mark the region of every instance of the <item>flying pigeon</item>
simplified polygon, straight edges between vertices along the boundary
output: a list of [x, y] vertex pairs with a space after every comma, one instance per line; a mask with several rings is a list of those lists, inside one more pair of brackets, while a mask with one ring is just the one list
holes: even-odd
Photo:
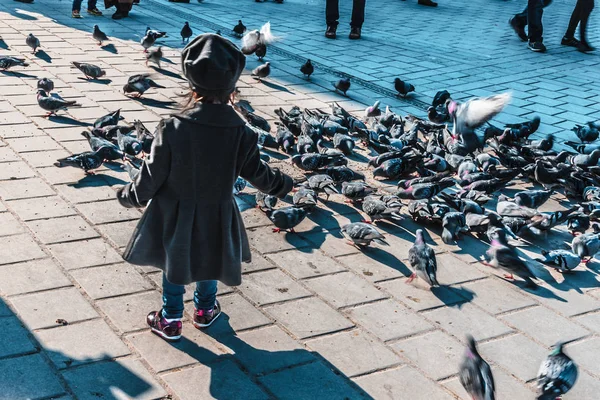
[[408, 278], [407, 283], [412, 282], [416, 277], [420, 277], [432, 287], [439, 286], [436, 275], [437, 271], [437, 263], [435, 253], [433, 249], [427, 245], [425, 241], [422, 228], [416, 231], [416, 238], [413, 246], [409, 250], [409, 261], [414, 270], [413, 274]]
[[73, 155], [65, 158], [59, 159], [54, 163], [55, 166], [60, 168], [69, 166], [79, 168], [84, 170], [88, 174], [93, 174], [93, 170], [99, 168], [103, 163], [103, 158], [96, 152], [85, 152], [79, 154]]
[[96, 79], [106, 75], [106, 71], [97, 66], [92, 64], [76, 62], [71, 63], [85, 75], [86, 79]]
[[233, 29], [232, 29], [235, 34], [240, 37], [245, 33], [247, 29], [245, 25], [242, 22], [242, 20], [239, 20], [237, 25], [235, 25]]
[[573, 387], [577, 379], [578, 373], [577, 367], [573, 360], [563, 352], [563, 346], [570, 342], [560, 342], [554, 345], [551, 353], [542, 363], [539, 370], [537, 379], [538, 393], [537, 400], [554, 400], [559, 398]]
[[185, 23], [181, 31], [182, 43], [187, 43], [193, 34], [193, 32], [188, 22], [185, 22]]
[[528, 265], [519, 258], [516, 249], [506, 242], [506, 236], [498, 236], [491, 241], [491, 245], [487, 252], [490, 261], [488, 262], [483, 261], [483, 264], [496, 268], [500, 268], [510, 273], [504, 277], [510, 279], [514, 279], [513, 274], [516, 274], [525, 280], [527, 286], [531, 288], [536, 288], [537, 284], [531, 279], [536, 277], [531, 271]]
[[380, 102], [379, 100], [372, 105], [366, 108], [365, 111], [364, 118], [366, 119], [374, 117], [377, 117], [381, 115], [381, 109], [379, 108]]
[[32, 54], [35, 54], [37, 50], [38, 47], [40, 47], [40, 43], [39, 39], [32, 34], [31, 33], [27, 36], [26, 40], [26, 44], [31, 48], [33, 49]]
[[38, 81], [37, 86], [38, 89], [42, 89], [43, 90], [47, 93], [49, 93], [54, 89], [54, 85], [53, 81], [48, 78], [43, 78]]
[[148, 66], [148, 62], [152, 62], [156, 64], [160, 70], [160, 67], [161, 69], [160, 62], [163, 56], [162, 47], [159, 47], [155, 50], [150, 50], [146, 55], [146, 66]]
[[265, 78], [268, 77], [271, 71], [270, 62], [266, 62], [266, 63], [255, 68], [252, 72], [251, 76], [257, 78], [260, 82], [260, 80]]
[[0, 69], [5, 70], [6, 70], [14, 66], [22, 66], [26, 67], [30, 64], [24, 61], [26, 60], [8, 56], [0, 56]]
[[98, 25], [94, 25], [92, 37], [97, 41], [98, 41], [98, 45], [102, 45], [102, 42], [107, 41], [109, 41], [109, 39], [105, 33], [101, 31]]
[[467, 346], [459, 371], [459, 378], [462, 385], [470, 396], [475, 400], [494, 400], [495, 396], [495, 387], [493, 375], [489, 364], [482, 358], [478, 352], [475, 340], [471, 335], [467, 335]]
[[385, 240], [385, 237], [374, 227], [369, 224], [358, 222], [342, 225], [341, 232], [344, 236], [351, 241], [353, 245], [360, 246], [368, 246], [373, 241], [381, 245], [390, 246]]
[[75, 101], [69, 101], [47, 95], [43, 89], [37, 89], [37, 102], [40, 107], [49, 112], [44, 116], [47, 117], [55, 115], [57, 111], [62, 110], [66, 110], [70, 107], [78, 107], [82, 106]]
[[[253, 30], [248, 32], [243, 36], [242, 41], [242, 45], [241, 52], [246, 55], [250, 55], [255, 53], [259, 48], [265, 47], [265, 53], [266, 51], [266, 45], [270, 44], [278, 40], [279, 38], [272, 34], [271, 29], [270, 22], [268, 22], [262, 26], [260, 30]], [[241, 25], [245, 29], [240, 21], [238, 25]]]
[[274, 224], [277, 227], [272, 229], [274, 233], [279, 232], [283, 230], [287, 230], [294, 233], [294, 227], [304, 220], [307, 214], [307, 210], [303, 208], [293, 207], [285, 207], [275, 210], [267, 210], [266, 212], [267, 216]]
[[401, 80], [400, 78], [395, 78], [394, 83], [395, 90], [397, 91], [400, 96], [406, 97], [408, 93], [415, 91], [415, 89], [413, 85]]
[[314, 71], [314, 67], [310, 59], [308, 59], [305, 64], [304, 64], [300, 67], [300, 71], [301, 71], [303, 75], [307, 76], [308, 79], [310, 79], [310, 77], [313, 73]]
[[344, 96], [347, 96], [347, 92], [352, 84], [348, 78], [344, 78], [332, 83], [337, 92], [338, 90], [344, 94]]
[[128, 82], [123, 87], [123, 93], [137, 93], [136, 97], [140, 97], [150, 88], [166, 88], [163, 86], [158, 84], [149, 78], [150, 74], [137, 74], [129, 77]]

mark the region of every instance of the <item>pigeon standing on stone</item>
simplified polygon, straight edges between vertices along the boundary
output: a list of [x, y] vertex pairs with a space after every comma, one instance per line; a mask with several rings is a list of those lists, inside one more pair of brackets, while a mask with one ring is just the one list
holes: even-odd
[[92, 170], [99, 168], [103, 163], [103, 159], [98, 153], [100, 150], [97, 152], [86, 152], [59, 159], [54, 163], [54, 166], [62, 168], [63, 167], [74, 167], [82, 169], [88, 174], [93, 174]]
[[303, 208], [293, 207], [287, 207], [276, 210], [267, 210], [266, 212], [267, 216], [274, 224], [277, 227], [272, 229], [274, 233], [284, 230], [294, 233], [294, 227], [298, 225], [305, 218], [307, 214], [307, 210]]
[[95, 65], [87, 63], [73, 62], [71, 63], [85, 75], [86, 79], [96, 79], [106, 75], [105, 71], [99, 67]]
[[550, 251], [542, 250], [541, 253], [544, 259], [537, 259], [535, 260], [554, 268], [561, 272], [567, 272], [572, 270], [578, 266], [581, 262], [581, 258], [577, 255], [567, 250], [552, 250]]
[[600, 126], [593, 122], [589, 122], [584, 125], [576, 125], [572, 130], [582, 142], [592, 142], [596, 140], [599, 136], [600, 131], [599, 130]]
[[43, 89], [37, 89], [37, 102], [40, 107], [49, 112], [44, 116], [47, 117], [55, 115], [57, 111], [62, 110], [66, 110], [70, 107], [78, 107], [82, 106], [75, 101], [69, 101], [47, 95]]
[[94, 122], [93, 127], [96, 128], [102, 128], [110, 126], [116, 126], [118, 123], [120, 119], [120, 113], [121, 109], [117, 109], [117, 110], [109, 113], [99, 118]]
[[138, 154], [142, 151], [142, 146], [140, 142], [135, 138], [131, 136], [122, 134], [119, 130], [117, 133], [117, 142], [120, 149], [125, 153], [132, 156], [136, 156]]
[[348, 78], [343, 78], [333, 83], [333, 85], [335, 89], [340, 91], [341, 92], [346, 96], [347, 96], [347, 92], [349, 89], [351, 85], [350, 79]]
[[493, 375], [489, 364], [482, 358], [478, 352], [475, 340], [470, 334], [467, 338], [467, 347], [459, 371], [459, 378], [462, 385], [468, 394], [475, 400], [495, 400], [495, 387]]
[[265, 78], [268, 77], [271, 71], [270, 62], [266, 62], [266, 63], [255, 68], [252, 72], [251, 76], [257, 78], [260, 82], [260, 80]]
[[101, 44], [105, 41], [109, 41], [109, 39], [105, 33], [101, 31], [98, 25], [94, 25], [93, 30], [93, 35], [92, 35], [95, 40], [98, 41], [98, 45], [103, 45]]
[[160, 67], [161, 69], [160, 62], [163, 56], [162, 47], [159, 47], [155, 50], [150, 50], [146, 55], [146, 66], [148, 66], [148, 62], [152, 62], [156, 64], [160, 70]]
[[193, 34], [193, 32], [190, 26], [189, 27], [189, 22], [185, 22], [185, 23], [181, 31], [182, 43], [187, 43]]
[[310, 59], [308, 59], [305, 64], [303, 64], [300, 68], [300, 70], [309, 80], [310, 78], [314, 71], [314, 67]]
[[315, 191], [311, 189], [305, 187], [301, 187], [293, 194], [293, 202], [294, 206], [299, 207], [310, 208], [315, 207], [318, 201], [318, 197]]
[[86, 130], [81, 133], [87, 140], [89, 144], [92, 151], [95, 152], [105, 160], [112, 161], [122, 159], [124, 158], [124, 153], [120, 150], [118, 146], [104, 138], [93, 135], [92, 133]]
[[342, 182], [342, 194], [349, 199], [347, 202], [352, 202], [361, 201], [371, 194], [376, 190], [363, 182], [357, 182]]
[[413, 85], [400, 79], [401, 78], [395, 78], [394, 83], [395, 90], [399, 93], [398, 94], [404, 97], [409, 93], [415, 91], [415, 89]]
[[381, 245], [389, 246], [384, 237], [376, 228], [369, 224], [360, 222], [355, 222], [342, 226], [341, 233], [352, 242], [353, 245], [362, 246], [368, 246], [373, 241]]
[[33, 49], [32, 54], [35, 54], [37, 50], [38, 47], [40, 47], [40, 43], [39, 39], [32, 34], [31, 33], [27, 36], [26, 40], [26, 44], [31, 48]]
[[582, 259], [583, 264], [587, 264], [600, 250], [600, 234], [596, 233], [588, 233], [586, 234], [580, 235], [573, 238], [571, 245], [572, 252]]
[[54, 89], [54, 85], [53, 81], [48, 78], [43, 78], [37, 81], [37, 88], [40, 89], [44, 90], [46, 93], [50, 93]]
[[308, 187], [318, 193], [326, 193], [326, 198], [328, 201], [330, 194], [340, 193], [335, 187], [333, 179], [327, 175], [323, 174], [319, 174], [311, 176], [307, 180], [304, 186]]
[[242, 22], [242, 20], [239, 20], [237, 25], [234, 26], [233, 31], [236, 35], [236, 36], [240, 37], [245, 33], [247, 29], [245, 25]]
[[461, 212], [447, 212], [443, 217], [442, 221], [443, 231], [441, 236], [444, 243], [448, 244], [452, 244], [458, 240], [458, 233], [464, 230], [468, 230], [466, 226], [466, 222], [465, 215]]
[[413, 246], [409, 250], [409, 261], [414, 270], [413, 274], [408, 278], [407, 283], [412, 282], [416, 277], [420, 277], [432, 287], [439, 286], [436, 275], [437, 271], [437, 263], [435, 253], [434, 251], [425, 241], [422, 228], [416, 231], [416, 238]]
[[5, 70], [6, 70], [14, 66], [22, 66], [26, 67], [30, 64], [24, 61], [26, 60], [8, 56], [0, 56], [0, 69]]
[[149, 78], [150, 74], [137, 74], [129, 77], [128, 82], [123, 87], [123, 93], [137, 93], [136, 97], [140, 97], [150, 88], [166, 88], [163, 86], [158, 84]]
[[578, 368], [571, 358], [563, 352], [563, 346], [569, 342], [559, 342], [553, 346], [552, 352], [542, 363], [539, 370], [537, 379], [538, 393], [537, 400], [554, 400], [559, 398], [573, 387], [577, 379], [578, 373]]

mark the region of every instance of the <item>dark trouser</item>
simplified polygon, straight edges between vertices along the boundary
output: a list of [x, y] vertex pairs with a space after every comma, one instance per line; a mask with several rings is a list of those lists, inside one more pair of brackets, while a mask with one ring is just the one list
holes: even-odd
[[[75, 11], [80, 11], [81, 9], [81, 5], [83, 0], [74, 0], [73, 3], [72, 10]], [[88, 0], [88, 5], [87, 9], [90, 10], [95, 9], [96, 7], [97, 0]]]
[[594, 7], [594, 0], [578, 0], [574, 9], [566, 32], [564, 37], [570, 38], [574, 37], [577, 26], [579, 24], [580, 32], [580, 38], [582, 42], [586, 42], [586, 35], [587, 25], [588, 19]]
[[[364, 20], [365, 8], [365, 4], [366, 0], [353, 0], [352, 16], [351, 23], [350, 22], [351, 27], [361, 28], [363, 24]], [[326, 22], [328, 26], [337, 26], [339, 17], [339, 0], [326, 0]]]
[[543, 38], [543, 27], [542, 23], [543, 9], [549, 3], [542, 0], [528, 0], [528, 4], [524, 11], [515, 15], [515, 19], [524, 26], [528, 24], [528, 36], [530, 42], [542, 42]]

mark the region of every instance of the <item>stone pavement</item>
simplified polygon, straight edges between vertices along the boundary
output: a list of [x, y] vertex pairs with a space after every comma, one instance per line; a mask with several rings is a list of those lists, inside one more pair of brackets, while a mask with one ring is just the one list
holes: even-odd
[[[557, 0], [546, 13], [548, 55], [530, 54], [506, 27], [506, 21], [522, 4], [484, 0], [442, 3], [438, 10], [420, 8], [412, 1], [382, 0], [368, 11], [364, 40], [352, 44], [343, 36], [333, 43], [322, 38], [322, 1], [312, 0], [257, 4], [250, 0], [210, 1], [185, 5], [148, 0], [134, 8], [131, 19], [115, 22], [108, 17], [71, 20], [69, 2], [52, 0], [29, 5], [0, 0], [0, 53], [27, 57], [33, 65], [0, 74], [0, 318], [5, 329], [0, 346], [0, 399], [38, 398], [235, 399], [344, 399], [348, 398], [417, 399], [467, 399], [456, 376], [466, 333], [473, 333], [494, 371], [500, 399], [533, 399], [535, 374], [550, 345], [559, 339], [579, 339], [566, 349], [581, 367], [578, 384], [565, 399], [596, 399], [600, 388], [600, 372], [595, 357], [600, 349], [600, 294], [597, 262], [564, 277], [535, 264], [536, 272], [545, 285], [534, 293], [505, 281], [477, 262], [487, 245], [467, 236], [456, 247], [442, 244], [436, 228], [427, 229], [438, 254], [440, 282], [447, 285], [433, 291], [403, 283], [410, 273], [406, 258], [417, 225], [405, 219], [399, 226], [381, 224], [391, 248], [372, 247], [362, 253], [344, 243], [338, 228], [363, 217], [336, 197], [298, 227], [299, 234], [272, 234], [269, 221], [254, 207], [251, 193], [239, 197], [254, 254], [253, 263], [244, 266], [244, 282], [239, 288], [220, 287], [219, 299], [226, 314], [204, 333], [185, 322], [183, 341], [172, 346], [146, 331], [145, 313], [160, 306], [160, 273], [153, 268], [128, 266], [119, 256], [142, 212], [121, 208], [114, 199], [116, 189], [128, 180], [116, 165], [105, 165], [96, 176], [84, 177], [80, 170], [53, 168], [56, 158], [88, 149], [79, 133], [99, 116], [120, 107], [127, 123], [140, 118], [151, 130], [162, 117], [174, 112], [183, 84], [178, 75], [178, 32], [186, 19], [197, 33], [232, 27], [240, 16], [250, 28], [269, 20], [285, 39], [269, 50], [268, 60], [273, 63], [273, 77], [262, 85], [245, 75], [239, 84], [241, 93], [261, 113], [272, 118], [274, 107], [326, 107], [334, 100], [357, 112], [377, 98], [402, 113], [423, 114], [423, 106], [437, 89], [448, 88], [458, 99], [512, 89], [515, 99], [498, 121], [542, 115], [541, 134], [564, 132], [574, 124], [592, 118], [598, 108], [594, 98], [598, 85], [597, 56], [580, 54], [557, 45], [571, 5]], [[156, 73], [157, 81], [167, 87], [133, 102], [120, 92], [128, 75], [147, 71], [138, 42], [147, 25], [170, 32], [165, 44], [166, 68]], [[33, 91], [38, 76], [53, 78], [57, 93], [84, 105], [57, 118], [43, 119]], [[69, 66], [71, 61], [89, 61], [107, 68], [107, 82], [89, 84]], [[408, 101], [390, 98], [391, 80], [398, 74], [417, 85], [418, 94]], [[566, 232], [557, 230], [544, 241], [521, 247], [523, 257], [535, 257], [541, 247], [564, 246]], [[354, 77], [350, 100], [330, 92], [330, 82], [344, 73]], [[309, 55], [320, 67], [310, 83], [298, 76], [299, 62]], [[91, 27], [96, 23], [111, 37], [110, 45], [99, 48], [90, 37]], [[41, 40], [43, 51], [33, 57], [23, 40], [30, 31]], [[544, 206], [548, 210], [562, 207], [557, 197]], [[274, 163], [290, 171], [286, 160]], [[254, 58], [249, 58], [248, 68], [258, 65]], [[598, 31], [591, 30], [592, 44]]]

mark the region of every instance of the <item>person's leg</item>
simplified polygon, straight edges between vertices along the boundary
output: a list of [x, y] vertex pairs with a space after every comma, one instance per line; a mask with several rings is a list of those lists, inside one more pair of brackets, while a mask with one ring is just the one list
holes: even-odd
[[326, 22], [327, 26], [332, 26], [337, 27], [339, 18], [339, 0], [326, 0]]
[[587, 26], [589, 17], [594, 7], [594, 0], [579, 0], [578, 3], [582, 1], [582, 5], [580, 17], [580, 44], [577, 49], [583, 52], [592, 51], [595, 49], [587, 42]]
[[567, 30], [563, 38], [574, 38], [575, 32], [578, 25], [581, 19], [582, 4], [582, 0], [578, 0], [574, 9], [571, 16]]
[[87, 10], [90, 14], [98, 16], [100, 16], [103, 14], [97, 8], [97, 0], [88, 0]]
[[184, 305], [183, 297], [185, 293], [185, 286], [174, 284], [168, 281], [165, 274], [163, 272], [163, 302], [162, 315], [168, 319], [180, 319], [183, 317]]
[[362, 28], [363, 22], [364, 24], [365, 6], [366, 0], [353, 0], [352, 16], [351, 23], [351, 27], [358, 28]]
[[542, 23], [543, 9], [543, 4], [542, 0], [528, 0], [528, 34], [529, 38], [530, 48], [535, 51], [544, 51], [545, 49], [542, 44], [543, 40], [543, 27]]
[[193, 323], [196, 328], [205, 328], [211, 325], [218, 317], [221, 313], [220, 305], [216, 299], [217, 289], [217, 281], [213, 280], [207, 281], [200, 281], [196, 283], [196, 289], [194, 295], [194, 299], [195, 309]]
[[520, 13], [514, 15], [509, 21], [510, 26], [511, 26], [522, 42], [523, 41], [527, 41], [528, 38], [524, 28], [527, 26], [527, 17], [528, 7], [526, 6], [524, 10]]
[[81, 8], [82, 0], [73, 0], [72, 11], [76, 11], [79, 12]]

